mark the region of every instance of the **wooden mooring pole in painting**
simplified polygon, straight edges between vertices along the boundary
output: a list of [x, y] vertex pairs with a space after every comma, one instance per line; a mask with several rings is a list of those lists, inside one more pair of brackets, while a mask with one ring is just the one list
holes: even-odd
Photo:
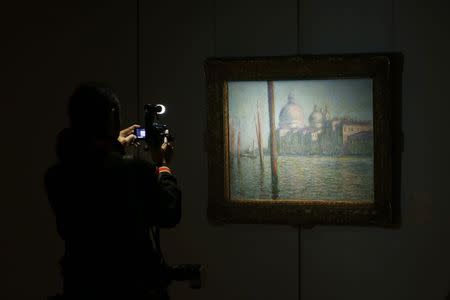
[[260, 161], [260, 167], [263, 175], [264, 166], [263, 157], [263, 145], [261, 129], [261, 117], [259, 101], [258, 100], [257, 107], [257, 113], [255, 123], [256, 121], [256, 132], [258, 145]]
[[229, 156], [230, 164], [233, 165], [235, 156], [235, 133], [234, 124], [231, 119], [231, 121], [229, 125], [229, 138], [230, 142], [229, 151]]
[[269, 110], [270, 132], [269, 142], [270, 150], [271, 162], [272, 184], [272, 198], [274, 199], [278, 198], [279, 189], [278, 188], [278, 171], [277, 156], [278, 158], [277, 147], [275, 121], [275, 109], [274, 92], [274, 88], [273, 81], [268, 81], [268, 106]]
[[241, 142], [240, 133], [240, 129], [238, 126], [238, 130], [237, 145], [237, 152], [236, 157], [237, 155], [237, 161], [238, 169], [240, 169], [240, 147], [241, 149], [240, 140]]

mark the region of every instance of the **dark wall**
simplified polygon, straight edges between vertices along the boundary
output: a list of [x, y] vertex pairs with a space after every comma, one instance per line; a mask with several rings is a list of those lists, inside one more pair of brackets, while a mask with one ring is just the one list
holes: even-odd
[[89, 80], [109, 81], [121, 97], [124, 111], [124, 119], [127, 123], [136, 118], [135, 43], [136, 39], [134, 3], [124, 1], [45, 1], [4, 2], [0, 10], [1, 50], [1, 120], [3, 134], [2, 143], [2, 190], [0, 205], [0, 299], [44, 299], [44, 295], [54, 294], [61, 285], [57, 264], [64, 247], [56, 235], [55, 221], [46, 199], [43, 187], [43, 175], [47, 167], [55, 161], [54, 148], [56, 133], [67, 124], [66, 113], [67, 100], [77, 82]]
[[[405, 149], [402, 159], [401, 195], [403, 226], [395, 230], [349, 227], [321, 227], [302, 231], [303, 299], [443, 299], [450, 289], [450, 222], [448, 216], [450, 201], [447, 191], [449, 159], [448, 125], [449, 97], [446, 88], [449, 79], [450, 27], [448, 1], [362, 0], [238, 1], [195, 0], [157, 3], [141, 1], [142, 102], [165, 102], [168, 107], [168, 122], [177, 136], [177, 155], [174, 167], [184, 192], [183, 219], [177, 229], [163, 232], [163, 246], [171, 263], [196, 262], [208, 265], [206, 288], [193, 292], [181, 284], [175, 284], [172, 290], [173, 299], [297, 299], [298, 242], [296, 229], [282, 226], [230, 225], [215, 228], [207, 223], [207, 155], [204, 151], [204, 133], [206, 129], [206, 100], [202, 63], [207, 56], [226, 56], [279, 55], [302, 53], [328, 53], [398, 51], [404, 52], [402, 123], [405, 136]], [[47, 166], [54, 161], [53, 147], [55, 134], [66, 124], [65, 109], [67, 98], [77, 82], [87, 80], [106, 80], [116, 89], [121, 99], [126, 125], [137, 119], [136, 80], [136, 14], [134, 1], [58, 1], [43, 0], [4, 4], [0, 12], [2, 87], [1, 101], [2, 147], [2, 194], [0, 202], [0, 299], [40, 299], [59, 290], [61, 285], [56, 264], [64, 249], [56, 234], [53, 217], [46, 201], [42, 185], [42, 176]]]

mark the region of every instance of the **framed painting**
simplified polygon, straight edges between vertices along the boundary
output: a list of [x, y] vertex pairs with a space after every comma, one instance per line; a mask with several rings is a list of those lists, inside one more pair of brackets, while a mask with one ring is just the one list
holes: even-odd
[[207, 80], [208, 115], [208, 153], [209, 193], [208, 214], [211, 220], [221, 223], [262, 223], [304, 225], [327, 224], [345, 224], [389, 226], [393, 224], [394, 188], [393, 161], [398, 129], [393, 121], [397, 94], [399, 54], [361, 54], [357, 55], [312, 55], [285, 57], [208, 59], [205, 64]]

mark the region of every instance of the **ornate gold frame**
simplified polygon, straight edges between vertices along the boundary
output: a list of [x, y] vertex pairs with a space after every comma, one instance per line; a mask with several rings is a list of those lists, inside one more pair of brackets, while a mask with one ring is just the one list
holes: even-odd
[[[208, 116], [207, 124], [208, 132], [207, 136], [209, 192], [208, 215], [211, 221], [218, 223], [264, 223], [297, 225], [340, 224], [391, 226], [397, 223], [398, 192], [396, 176], [400, 176], [393, 158], [399, 158], [397, 142], [400, 138], [399, 116], [393, 116], [399, 112], [398, 107], [400, 95], [398, 88], [401, 75], [402, 55], [393, 53], [376, 54], [332, 55], [309, 55], [285, 57], [241, 58], [209, 58], [205, 63], [207, 82]], [[373, 79], [374, 172], [375, 199], [373, 203], [348, 201], [268, 200], [230, 200], [229, 189], [229, 167], [228, 146], [228, 107], [227, 82], [234, 80], [273, 80], [339, 78], [348, 78], [350, 77], [369, 77]]]

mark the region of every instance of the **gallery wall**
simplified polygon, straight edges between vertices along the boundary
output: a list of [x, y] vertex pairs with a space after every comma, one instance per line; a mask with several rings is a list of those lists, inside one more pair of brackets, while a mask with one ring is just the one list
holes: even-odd
[[[444, 299], [450, 288], [450, 222], [447, 216], [450, 206], [447, 190], [449, 158], [448, 125], [449, 97], [445, 89], [449, 76], [450, 27], [448, 1], [418, 1], [396, 0], [363, 1], [351, 0], [221, 1], [196, 0], [173, 2], [157, 2], [141, 1], [141, 102], [165, 102], [168, 108], [167, 120], [176, 136], [177, 150], [174, 168], [183, 190], [183, 220], [177, 228], [163, 231], [163, 246], [170, 263], [204, 263], [207, 270], [206, 284], [202, 290], [194, 291], [179, 282], [172, 287], [173, 299], [298, 299], [298, 229], [283, 226], [251, 225], [212, 226], [207, 219], [207, 154], [205, 150], [206, 104], [203, 62], [208, 56], [260, 56], [302, 53], [331, 53], [401, 51], [405, 57], [403, 81], [402, 123], [405, 136], [401, 182], [402, 226], [398, 229], [323, 226], [302, 231], [302, 299], [313, 300], [337, 299]], [[67, 98], [77, 82], [88, 80], [106, 80], [116, 89], [121, 99], [125, 123], [132, 123], [142, 111], [136, 99], [136, 9], [134, 1], [75, 1], [61, 2], [46, 0], [4, 4], [1, 11], [2, 117], [2, 194], [0, 202], [0, 299], [40, 299], [59, 290], [61, 286], [57, 265], [63, 247], [56, 234], [53, 217], [46, 201], [41, 179], [45, 168], [55, 160], [53, 152], [54, 138], [59, 129], [66, 125], [65, 109]]]

